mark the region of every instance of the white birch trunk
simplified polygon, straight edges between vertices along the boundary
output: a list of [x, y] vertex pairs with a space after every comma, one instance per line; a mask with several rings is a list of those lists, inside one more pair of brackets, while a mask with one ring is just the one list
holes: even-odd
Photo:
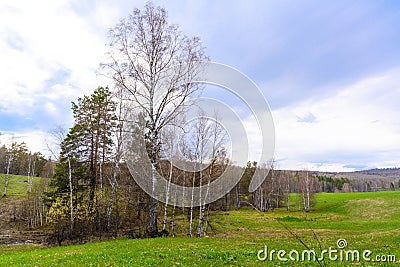
[[32, 188], [31, 177], [31, 166], [32, 160], [32, 156], [30, 153], [29, 157], [28, 168], [28, 185], [27, 192], [30, 193], [31, 193]]
[[[170, 166], [169, 177], [167, 185], [166, 196], [166, 201], [164, 209], [163, 227], [163, 228], [161, 229], [166, 230], [167, 218], [167, 210], [169, 202], [170, 192], [170, 187], [172, 178], [173, 170], [173, 166], [172, 157], [170, 159]], [[170, 154], [172, 155], [172, 153]]]
[[10, 168], [13, 158], [12, 154], [9, 154], [8, 164], [7, 165], [6, 178], [5, 183], [3, 196], [5, 197], [7, 194], [7, 189], [9, 182], [9, 172]]
[[193, 218], [193, 211], [194, 195], [195, 178], [195, 171], [193, 174], [192, 188], [191, 197], [190, 214], [189, 231], [189, 235], [190, 237], [194, 236], [192, 234]]
[[74, 219], [73, 202], [73, 194], [72, 177], [72, 170], [71, 165], [70, 158], [69, 155], [67, 159], [68, 161], [68, 176], [69, 180], [70, 198], [70, 228], [72, 234], [74, 223]]

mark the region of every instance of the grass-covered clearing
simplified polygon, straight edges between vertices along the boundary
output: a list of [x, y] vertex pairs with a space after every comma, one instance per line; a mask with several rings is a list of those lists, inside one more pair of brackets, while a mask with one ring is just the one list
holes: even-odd
[[[9, 174], [9, 183], [7, 189], [7, 197], [11, 197], [22, 198], [27, 197], [28, 185], [28, 181], [29, 177], [27, 176]], [[3, 194], [6, 178], [6, 174], [0, 173], [0, 190], [2, 196]], [[33, 177], [32, 186], [32, 188], [36, 188], [38, 183], [42, 182], [47, 179], [46, 178], [38, 177]]]
[[[378, 255], [395, 255], [400, 265], [400, 192], [393, 192], [320, 194], [316, 196], [317, 204], [311, 212], [276, 210], [264, 213], [249, 209], [225, 212], [214, 212], [211, 221], [210, 237], [201, 238], [190, 238], [186, 237], [106, 241], [81, 245], [40, 249], [32, 245], [0, 247], [0, 266], [7, 266], [275, 266], [279, 265], [292, 266], [317, 266], [317, 262], [280, 262], [275, 258], [273, 263], [266, 261], [262, 262], [257, 259], [257, 252], [267, 245], [270, 250], [305, 250], [304, 246], [290, 234], [288, 229], [297, 235], [311, 248], [319, 253], [320, 249], [337, 248], [336, 241], [340, 238], [346, 239], [348, 244], [345, 249], [362, 251], [367, 249], [373, 251], [372, 258]], [[344, 266], [354, 264], [354, 266], [394, 266], [394, 263], [350, 262], [330, 261], [326, 256], [325, 263], [329, 266]]]

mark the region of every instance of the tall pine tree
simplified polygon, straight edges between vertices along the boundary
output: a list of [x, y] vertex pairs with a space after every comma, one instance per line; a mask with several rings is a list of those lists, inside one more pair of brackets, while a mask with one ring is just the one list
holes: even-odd
[[[104, 168], [111, 156], [113, 143], [112, 135], [116, 124], [116, 104], [113, 100], [110, 92], [108, 88], [99, 87], [89, 96], [85, 96], [72, 103], [72, 109], [75, 122], [62, 142], [59, 162], [54, 177], [53, 185], [56, 189], [53, 193], [53, 204], [55, 205], [58, 199], [64, 199], [63, 203], [69, 203], [68, 207], [70, 215], [70, 227], [72, 232], [74, 224], [78, 223], [78, 217], [90, 230], [94, 229], [95, 218], [97, 215], [97, 229], [101, 231], [101, 227], [103, 188], [103, 182]], [[82, 215], [83, 210], [86, 210], [86, 216]], [[64, 200], [69, 196], [69, 201]]]

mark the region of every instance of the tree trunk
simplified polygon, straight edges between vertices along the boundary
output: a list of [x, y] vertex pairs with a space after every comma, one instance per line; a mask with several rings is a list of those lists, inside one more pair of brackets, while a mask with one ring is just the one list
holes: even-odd
[[117, 179], [119, 168], [119, 160], [120, 159], [116, 160], [113, 172], [113, 176], [111, 184], [111, 188], [110, 197], [107, 209], [106, 222], [106, 226], [108, 232], [111, 228], [111, 217], [113, 206], [116, 188]]
[[117, 118], [119, 122], [116, 128], [116, 152], [114, 160], [114, 167], [113, 172], [112, 179], [110, 183], [111, 185], [111, 189], [109, 201], [107, 208], [106, 221], [106, 230], [110, 232], [111, 226], [111, 217], [112, 213], [115, 194], [117, 182], [117, 178], [119, 173], [119, 163], [121, 159], [122, 155], [123, 130], [124, 110], [123, 97], [122, 88], [117, 92], [117, 96], [119, 100], [118, 109], [118, 114]]
[[[166, 193], [166, 201], [164, 209], [163, 229], [164, 230], [166, 230], [167, 218], [167, 212], [169, 200], [170, 194], [170, 188], [173, 172], [173, 166], [172, 157], [170, 159], [170, 167], [169, 176]], [[170, 154], [172, 155], [172, 153]]]
[[158, 235], [157, 215], [157, 212], [158, 202], [156, 198], [150, 197], [150, 201], [149, 218], [149, 232], [151, 237], [157, 237]]
[[[181, 205], [182, 213], [183, 215], [185, 211], [185, 200], [184, 202], [185, 196], [185, 190], [182, 190], [182, 201]], [[186, 186], [186, 171], [184, 171], [183, 174], [183, 186]], [[400, 185], [400, 180], [399, 183]]]
[[189, 231], [189, 235], [190, 237], [194, 236], [192, 234], [193, 218], [193, 212], [194, 196], [195, 179], [195, 172], [193, 172], [193, 176], [192, 187], [191, 202], [190, 209], [190, 214]]
[[7, 189], [9, 181], [9, 172], [10, 168], [13, 158], [13, 157], [10, 153], [7, 166], [6, 177], [5, 183], [3, 196], [6, 197], [7, 193]]
[[236, 209], [240, 209], [241, 205], [240, 200], [240, 183], [239, 181], [235, 187], [235, 191], [236, 205]]
[[[201, 189], [203, 181], [203, 174], [202, 170], [200, 170], [199, 175], [199, 188], [200, 186], [199, 194], [199, 222], [197, 236], [201, 238], [204, 227], [204, 211], [202, 203], [202, 191]], [[201, 157], [200, 162], [200, 166], [202, 166], [203, 162], [203, 158]], [[202, 156], [203, 152], [203, 151], [201, 151], [201, 154]], [[202, 150], [203, 147], [201, 147], [201, 150]]]
[[29, 157], [28, 168], [28, 174], [27, 172], [28, 176], [27, 174], [28, 178], [28, 185], [27, 192], [30, 193], [31, 193], [32, 188], [31, 175], [31, 166], [32, 160], [32, 156], [30, 153]]
[[[205, 196], [204, 197], [203, 203], [200, 202], [200, 217], [198, 233], [198, 237], [203, 237], [201, 236], [205, 235], [205, 209], [206, 203], [209, 193], [210, 185], [211, 181], [211, 177], [213, 170], [213, 163], [215, 162], [212, 162], [208, 173], [208, 178]], [[201, 183], [200, 181], [200, 185], [201, 187]]]
[[290, 184], [289, 181], [287, 185], [286, 200], [286, 210], [289, 211], [290, 209]]
[[174, 237], [175, 237], [175, 212], [176, 206], [177, 202], [176, 204], [177, 194], [177, 190], [175, 190], [175, 192], [174, 203], [172, 212], [171, 225], [171, 236]]
[[72, 173], [71, 164], [69, 156], [68, 155], [67, 161], [68, 159], [68, 174], [69, 180], [70, 198], [70, 227], [71, 233], [72, 235], [74, 224], [73, 205], [73, 192], [72, 177]]
[[100, 189], [99, 196], [98, 213], [98, 217], [97, 226], [98, 230], [100, 233], [100, 237], [101, 239], [102, 231], [102, 221], [101, 223], [102, 217], [103, 198], [103, 162], [104, 162], [103, 160], [100, 164], [99, 169], [99, 181]]

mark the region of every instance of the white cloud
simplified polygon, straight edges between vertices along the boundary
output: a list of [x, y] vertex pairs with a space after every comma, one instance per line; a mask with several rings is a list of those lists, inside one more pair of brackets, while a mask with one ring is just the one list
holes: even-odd
[[[105, 81], [94, 74], [104, 55], [104, 47], [107, 28], [104, 24], [113, 21], [118, 14], [114, 8], [107, 8], [104, 3], [94, 7], [87, 17], [81, 16], [74, 12], [69, 1], [43, 1], [39, 2], [25, 1], [15, 1], [0, 7], [0, 53], [2, 57], [0, 64], [0, 72], [7, 75], [0, 75], [0, 93], [3, 109], [10, 112], [24, 114], [32, 112], [32, 107], [42, 105], [43, 98], [47, 98], [51, 101], [57, 102], [66, 98], [73, 100], [78, 96], [91, 91]], [[54, 80], [52, 85], [47, 83], [61, 70], [66, 70], [69, 75], [62, 81]], [[104, 29], [99, 32], [99, 27]], [[25, 108], [21, 109], [21, 103]], [[105, 9], [109, 11], [106, 15]]]
[[80, 14], [74, 7], [74, 1], [27, 1], [14, 1], [0, 4], [0, 52], [1, 56], [0, 67], [0, 93], [2, 117], [0, 117], [0, 143], [5, 144], [11, 141], [13, 135], [17, 141], [25, 141], [31, 151], [39, 151], [48, 155], [45, 142], [47, 131], [58, 125], [69, 127], [72, 121], [70, 106], [70, 101], [76, 101], [77, 97], [89, 93], [98, 86], [107, 86], [109, 82], [102, 77], [97, 76], [95, 72], [103, 58], [107, 30], [122, 16], [121, 11], [126, 12], [123, 8], [112, 3], [102, 2], [90, 3], [85, 14]]
[[0, 146], [12, 144], [11, 143], [13, 139], [17, 142], [19, 143], [24, 142], [27, 144], [28, 150], [32, 151], [33, 152], [40, 152], [44, 155], [49, 157], [51, 153], [48, 151], [46, 143], [46, 139], [50, 140], [49, 139], [49, 134], [46, 133], [42, 131], [36, 130], [38, 131], [22, 131], [18, 133], [2, 133], [2, 135], [0, 135]]
[[45, 104], [45, 108], [48, 113], [53, 113], [53, 114], [57, 112], [57, 110], [53, 103], [49, 102], [48, 102]]
[[[277, 148], [276, 155], [282, 167], [299, 169], [300, 165], [312, 169], [345, 170], [347, 165], [356, 165], [370, 167], [379, 167], [394, 166], [398, 163], [396, 155], [399, 156], [400, 146], [400, 125], [398, 120], [400, 113], [400, 108], [396, 102], [400, 97], [400, 70], [396, 69], [382, 75], [365, 79], [347, 87], [340, 89], [336, 95], [319, 99], [315, 98], [280, 109], [273, 112], [277, 135]], [[312, 113], [315, 118], [314, 122], [305, 122], [298, 119], [307, 116]]]

